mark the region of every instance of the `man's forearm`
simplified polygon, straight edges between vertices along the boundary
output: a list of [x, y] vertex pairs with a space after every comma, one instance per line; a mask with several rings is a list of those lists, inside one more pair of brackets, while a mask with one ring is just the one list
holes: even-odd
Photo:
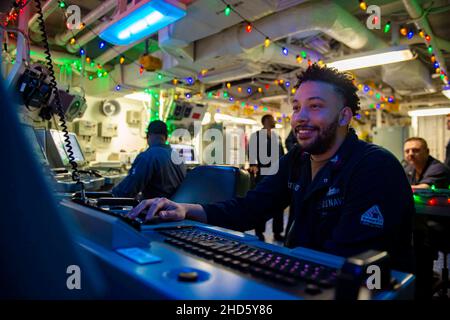
[[413, 190], [414, 188], [421, 189], [425, 189], [430, 188], [430, 185], [429, 184], [421, 183], [423, 184], [412, 185]]
[[206, 213], [201, 205], [197, 204], [181, 204], [185, 207], [186, 211], [186, 218], [189, 219], [204, 223], [207, 223], [207, 218]]

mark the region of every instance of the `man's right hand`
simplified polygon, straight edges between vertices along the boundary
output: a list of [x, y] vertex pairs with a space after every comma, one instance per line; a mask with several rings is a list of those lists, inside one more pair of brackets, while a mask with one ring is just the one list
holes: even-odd
[[154, 215], [158, 214], [161, 219], [171, 221], [177, 221], [185, 219], [187, 210], [183, 205], [172, 201], [165, 198], [155, 198], [141, 201], [139, 204], [128, 213], [128, 217], [133, 219], [142, 213], [146, 212], [145, 221], [150, 220]]

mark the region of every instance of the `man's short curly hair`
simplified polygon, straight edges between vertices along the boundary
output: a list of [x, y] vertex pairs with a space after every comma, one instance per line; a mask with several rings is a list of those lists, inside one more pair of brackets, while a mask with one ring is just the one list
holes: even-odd
[[360, 110], [360, 100], [357, 94], [358, 90], [353, 81], [353, 76], [349, 73], [340, 72], [334, 68], [322, 67], [315, 63], [314, 63], [298, 76], [298, 81], [295, 87], [296, 89], [303, 83], [309, 81], [321, 81], [332, 85], [338, 93], [340, 93], [344, 100], [344, 105], [351, 108], [353, 115], [356, 115], [358, 110]]

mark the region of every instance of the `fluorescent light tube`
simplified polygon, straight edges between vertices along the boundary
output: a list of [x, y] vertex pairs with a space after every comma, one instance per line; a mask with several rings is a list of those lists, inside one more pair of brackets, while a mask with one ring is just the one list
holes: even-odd
[[134, 93], [125, 95], [124, 98], [141, 101], [148, 102], [150, 101], [151, 97], [152, 96], [147, 93], [137, 92]]
[[234, 123], [240, 124], [244, 124], [253, 125], [258, 123], [255, 121], [256, 120], [243, 118], [234, 117], [229, 115], [218, 113], [217, 112], [214, 116], [214, 120], [217, 122], [224, 121], [228, 121]]
[[412, 117], [413, 116], [434, 116], [450, 114], [450, 108], [446, 107], [448, 108], [433, 108], [419, 109], [411, 111], [408, 111], [408, 115]]
[[385, 49], [367, 52], [361, 54], [355, 55], [350, 56], [350, 57], [325, 64], [329, 67], [334, 67], [340, 71], [344, 71], [364, 68], [400, 62], [410, 60], [415, 57], [411, 50], [407, 47], [403, 46], [396, 47], [386, 48]]

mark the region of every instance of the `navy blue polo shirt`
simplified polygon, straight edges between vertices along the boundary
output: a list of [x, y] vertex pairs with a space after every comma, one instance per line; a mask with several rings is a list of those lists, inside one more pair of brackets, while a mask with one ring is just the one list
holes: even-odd
[[442, 163], [433, 157], [429, 156], [423, 171], [420, 177], [416, 179], [416, 170], [412, 165], [408, 165], [404, 168], [407, 175], [409, 183], [413, 185], [423, 184], [434, 185], [438, 188], [447, 188], [450, 184], [450, 169]]
[[345, 140], [337, 152], [317, 174], [313, 181], [311, 177], [310, 155], [296, 147], [280, 160], [279, 171], [274, 175], [265, 177], [254, 189], [248, 192], [245, 198], [239, 198], [203, 206], [207, 216], [208, 223], [240, 231], [252, 230], [261, 218], [269, 221], [272, 212], [278, 212], [290, 205], [292, 214], [289, 219], [287, 236], [285, 245], [289, 247], [301, 246], [346, 257], [354, 255], [370, 249], [388, 251], [391, 257], [392, 265], [399, 270], [412, 271], [412, 219], [415, 211], [412, 192], [404, 171], [397, 159], [388, 151], [378, 146], [359, 140], [351, 128]]
[[120, 182], [117, 186], [112, 189], [113, 195], [117, 197], [136, 197], [139, 192], [142, 192], [143, 198], [148, 199], [158, 197], [171, 197], [183, 180], [186, 174], [186, 168], [184, 163], [180, 164], [175, 164], [171, 159], [172, 150], [170, 145], [162, 144], [157, 144], [152, 146], [138, 155], [132, 165], [126, 178]]

